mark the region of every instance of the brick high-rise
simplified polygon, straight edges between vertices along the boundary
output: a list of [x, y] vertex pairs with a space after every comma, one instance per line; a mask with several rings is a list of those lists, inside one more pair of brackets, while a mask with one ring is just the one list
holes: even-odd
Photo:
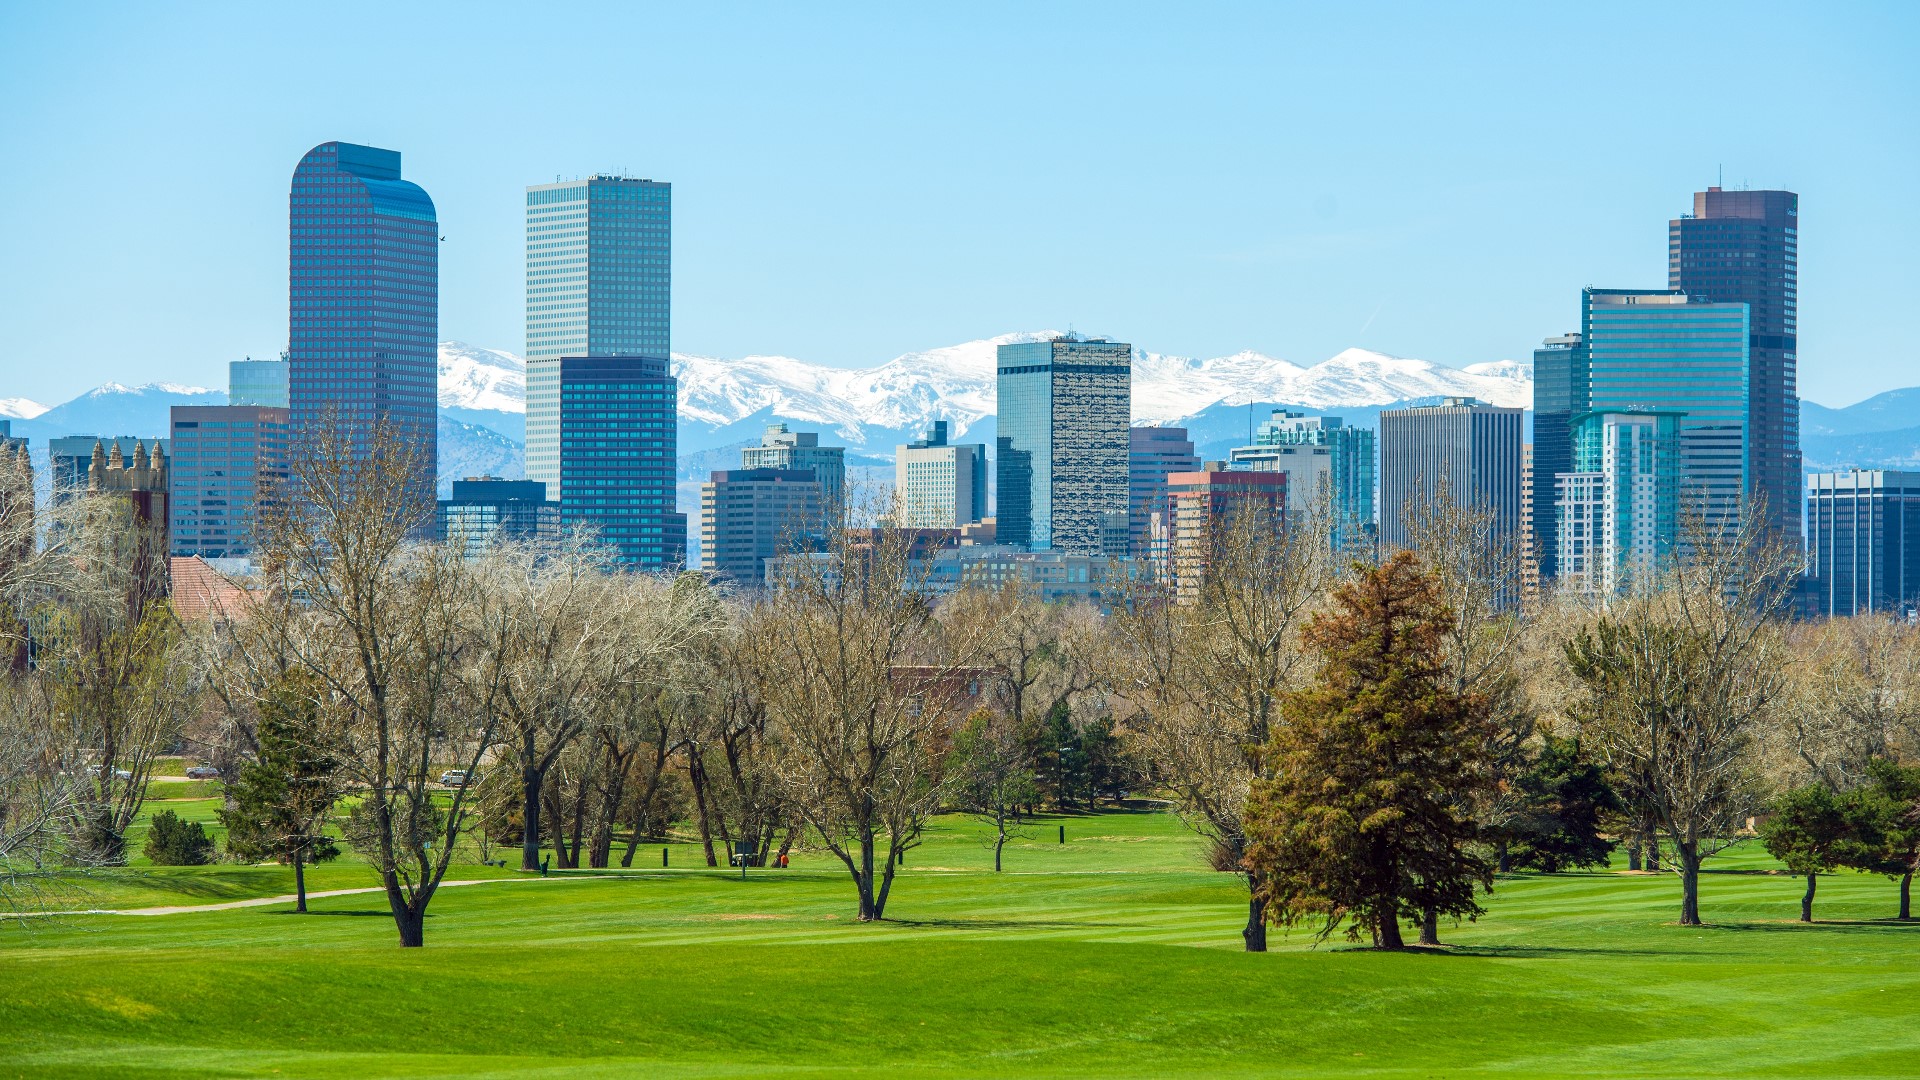
[[1748, 492], [1765, 498], [1769, 520], [1788, 537], [1800, 534], [1802, 482], [1797, 385], [1797, 194], [1783, 190], [1727, 191], [1712, 187], [1693, 195], [1693, 212], [1669, 222], [1669, 287], [1686, 293], [1695, 302], [1747, 304], [1749, 308], [1750, 362], [1747, 400]]

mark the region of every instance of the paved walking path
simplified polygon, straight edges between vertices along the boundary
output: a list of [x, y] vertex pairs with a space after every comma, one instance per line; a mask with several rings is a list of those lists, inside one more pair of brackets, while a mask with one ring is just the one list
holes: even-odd
[[[49, 915], [100, 915], [151, 916], [220, 911], [297, 902], [297, 893], [274, 896], [200, 905], [161, 906], [130, 909], [91, 909], [43, 913]], [[441, 881], [439, 889], [475, 885], [542, 881], [591, 880], [601, 875], [568, 875], [548, 878], [528, 877]], [[312, 891], [306, 893], [309, 900], [327, 897], [386, 892], [383, 886]]]

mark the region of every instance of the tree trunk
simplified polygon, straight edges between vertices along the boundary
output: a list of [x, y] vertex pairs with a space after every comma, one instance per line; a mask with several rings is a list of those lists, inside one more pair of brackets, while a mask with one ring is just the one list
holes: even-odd
[[1627, 853], [1630, 871], [1639, 871], [1643, 870], [1642, 859], [1642, 846], [1636, 837], [1628, 843]]
[[424, 946], [424, 913], [412, 911], [403, 906], [395, 909], [395, 919], [402, 948], [418, 948]]
[[1244, 951], [1251, 953], [1263, 953], [1268, 951], [1267, 934], [1267, 925], [1265, 916], [1266, 900], [1256, 893], [1250, 893], [1248, 904], [1248, 918], [1243, 930]]
[[1645, 865], [1645, 870], [1652, 873], [1658, 873], [1661, 869], [1661, 859], [1658, 838], [1649, 838], [1646, 846]]
[[1378, 919], [1377, 926], [1376, 941], [1378, 949], [1399, 950], [1405, 948], [1397, 916], [1390, 912]]
[[645, 790], [637, 805], [633, 822], [633, 831], [622, 859], [622, 868], [630, 867], [638, 847], [646, 817], [663, 774], [668, 750], [667, 738], [663, 732], [656, 746], [655, 758]]
[[853, 870], [859, 897], [859, 921], [864, 922], [874, 921], [878, 916], [875, 909], [873, 883], [874, 865], [874, 843], [872, 835], [862, 836], [859, 863]]
[[304, 913], [308, 912], [304, 876], [304, 863], [303, 852], [297, 847], [293, 853], [293, 865], [296, 882], [296, 913]]
[[543, 797], [546, 802], [546, 812], [552, 845], [555, 849], [553, 855], [556, 864], [564, 868], [565, 849], [562, 815], [560, 811], [559, 798], [552, 786], [548, 786]]
[[1697, 841], [1676, 841], [1676, 852], [1681, 864], [1681, 873], [1683, 892], [1680, 925], [1691, 926], [1703, 925], [1699, 916], [1698, 893], [1698, 883], [1700, 860]]
[[1810, 924], [1813, 920], [1813, 906], [1817, 885], [1817, 875], [1809, 872], [1806, 876], [1806, 889], [1801, 902], [1801, 912], [1800, 921]]
[[526, 738], [521, 748], [523, 781], [523, 807], [522, 870], [538, 870], [540, 865], [541, 829], [540, 812], [544, 774], [534, 758], [531, 738]]
[[697, 821], [708, 867], [718, 866], [713, 843], [705, 783], [704, 770], [700, 765], [698, 753], [690, 750], [688, 767], [689, 777], [696, 801]]
[[786, 858], [797, 838], [800, 829], [797, 825], [788, 828], [782, 840], [776, 856], [776, 864]]
[[1899, 895], [1899, 912], [1897, 918], [1901, 920], [1911, 920], [1910, 889], [1913, 877], [1913, 871], [1909, 870], [1901, 879]]
[[877, 921], [884, 917], [884, 911], [890, 892], [891, 885], [894, 879], [896, 865], [903, 865], [905, 849], [898, 846], [897, 838], [889, 837], [889, 856], [886, 867], [882, 873], [881, 881], [873, 902], [873, 919]]
[[1418, 940], [1418, 944], [1422, 946], [1437, 946], [1441, 945], [1438, 935], [1438, 910], [1432, 907], [1428, 907], [1423, 910], [1423, 915]]
[[996, 840], [994, 848], [994, 871], [998, 873], [1002, 872], [1002, 851], [1007, 838], [1003, 825], [996, 835]]
[[1508, 842], [1504, 839], [1499, 842], [1497, 849], [1496, 871], [1500, 873], [1507, 873], [1511, 871], [1512, 863], [1510, 850]]

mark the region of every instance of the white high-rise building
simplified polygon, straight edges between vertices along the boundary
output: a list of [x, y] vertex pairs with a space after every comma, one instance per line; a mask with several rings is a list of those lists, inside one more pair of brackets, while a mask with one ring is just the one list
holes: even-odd
[[955, 528], [985, 519], [987, 506], [987, 452], [983, 444], [949, 444], [947, 421], [934, 421], [923, 439], [895, 447], [895, 484], [899, 524], [913, 528]]

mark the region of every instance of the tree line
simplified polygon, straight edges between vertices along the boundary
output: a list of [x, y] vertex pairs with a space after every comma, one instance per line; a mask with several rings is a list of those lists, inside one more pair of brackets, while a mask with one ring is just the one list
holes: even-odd
[[[728, 591], [698, 575], [629, 574], [588, 538], [494, 545], [477, 556], [425, 540], [431, 525], [407, 484], [414, 451], [397, 439], [320, 431], [294, 463], [293, 498], [263, 501], [258, 583], [233, 617], [183, 625], [160, 592], [139, 524], [102, 498], [43, 514], [0, 512], [11, 554], [0, 563], [12, 662], [0, 700], [0, 896], [26, 907], [71, 868], [125, 861], [125, 841], [160, 756], [188, 745], [223, 771], [228, 852], [293, 865], [304, 910], [304, 867], [350, 847], [380, 878], [403, 946], [423, 944], [426, 909], [456, 859], [515, 859], [521, 869], [632, 866], [642, 844], [684, 822], [707, 865], [781, 865], [798, 846], [828, 853], [846, 873], [861, 920], [885, 919], [895, 877], [936, 813], [963, 811], [982, 821], [995, 866], [1034, 813], [1132, 796], [1163, 801], [1206, 839], [1209, 865], [1247, 882], [1244, 947], [1263, 951], [1273, 925], [1399, 947], [1406, 928], [1431, 945], [1447, 920], [1477, 917], [1499, 873], [1603, 866], [1622, 847], [1633, 870], [1676, 873], [1681, 924], [1699, 923], [1701, 866], [1728, 846], [1756, 839], [1807, 880], [1842, 865], [1900, 879], [1901, 918], [1920, 840], [1920, 641], [1911, 627], [1871, 618], [1810, 624], [1784, 618], [1794, 561], [1757, 529], [1716, 536], [1691, 522], [1684, 557], [1604, 604], [1522, 593], [1518, 552], [1489, 515], [1436, 503], [1409, 511], [1410, 550], [1359, 561], [1329, 549], [1320, 509], [1282, 523], [1251, 510], [1222, 517], [1180, 579], [1139, 573], [1093, 603], [1045, 603], [1014, 585], [931, 594], [905, 532], [842, 531], [764, 590]], [[170, 821], [161, 858], [205, 858], [207, 847]]]

